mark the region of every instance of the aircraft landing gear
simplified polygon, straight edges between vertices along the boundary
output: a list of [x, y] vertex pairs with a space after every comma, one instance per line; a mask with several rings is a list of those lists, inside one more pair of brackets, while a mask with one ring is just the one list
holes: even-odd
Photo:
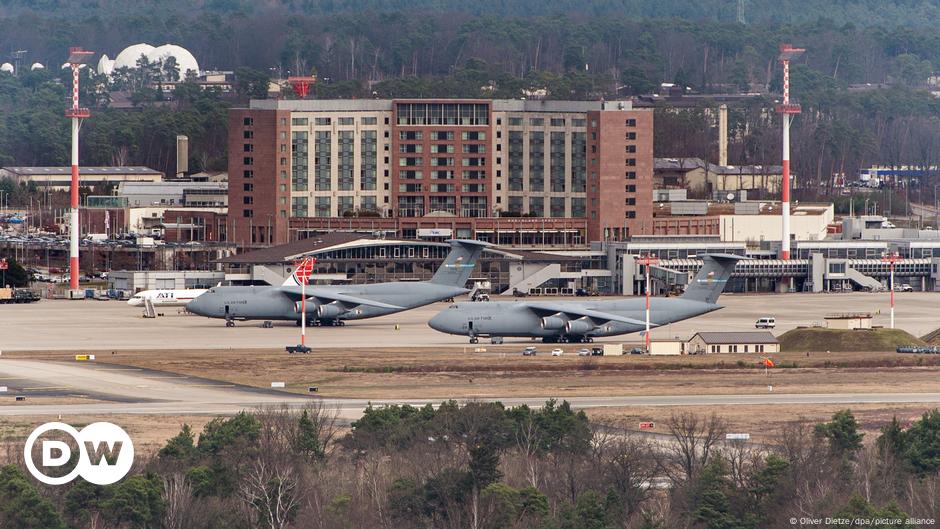
[[235, 324], [234, 320], [230, 319], [226, 319], [226, 324], [225, 322], [226, 327], [234, 327], [235, 325]]
[[269, 320], [268, 321], [264, 321], [262, 325], [262, 328], [273, 328], [273, 322]]

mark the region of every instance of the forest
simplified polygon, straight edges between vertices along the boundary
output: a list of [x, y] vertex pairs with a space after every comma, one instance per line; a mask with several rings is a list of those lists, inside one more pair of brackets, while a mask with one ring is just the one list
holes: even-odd
[[[781, 85], [777, 46], [789, 41], [808, 50], [792, 67], [791, 94], [805, 108], [793, 127], [793, 167], [806, 200], [831, 194], [834, 174], [856, 175], [860, 169], [874, 165], [936, 166], [940, 151], [940, 103], [931, 92], [940, 81], [934, 73], [940, 62], [940, 37], [931, 24], [940, 9], [940, 2], [855, 0], [790, 2], [759, 0], [688, 2], [627, 0], [481, 2], [373, 0], [362, 2], [294, 0], [207, 0], [193, 4], [173, 0], [126, 3], [100, 0], [87, 2], [0, 0], [0, 49], [28, 50], [27, 59], [50, 65], [46, 72], [29, 72], [18, 78], [0, 74], [0, 163], [7, 165], [60, 165], [66, 162], [68, 134], [63, 134], [65, 91], [56, 79], [67, 48], [75, 44], [112, 56], [134, 42], [179, 43], [192, 51], [204, 69], [233, 70], [248, 80], [236, 94], [200, 94], [192, 87], [182, 87], [169, 104], [133, 79], [91, 80], [97, 90], [131, 90], [136, 111], [109, 109], [109, 98], [89, 93], [98, 111], [86, 124], [88, 137], [81, 156], [90, 163], [142, 164], [167, 171], [172, 160], [172, 136], [186, 133], [194, 144], [192, 166], [197, 169], [225, 169], [225, 108], [245, 102], [260, 79], [315, 73], [319, 79], [311, 97], [456, 97], [519, 98], [528, 89], [546, 89], [551, 99], [614, 99], [656, 92], [661, 82], [675, 83], [696, 94], [747, 93], [756, 95], [731, 111], [731, 164], [777, 164], [780, 158], [779, 119], [771, 110]], [[655, 156], [717, 158], [717, 130], [706, 99], [701, 108], [657, 110]], [[918, 200], [932, 201], [933, 182], [909, 182]]]
[[796, 420], [771, 444], [724, 440], [728, 427], [718, 416], [677, 411], [652, 436], [631, 433], [620, 424], [592, 420], [564, 402], [548, 401], [542, 408], [505, 407], [498, 403], [442, 403], [439, 407], [371, 406], [348, 428], [339, 426], [335, 412], [314, 403], [303, 409], [262, 409], [211, 420], [198, 435], [187, 425], [155, 453], [138, 456], [130, 476], [110, 486], [98, 486], [79, 480], [67, 486], [44, 487], [27, 478], [19, 457], [0, 470], [0, 526], [9, 529], [47, 528], [98, 529], [320, 528], [477, 529], [774, 529], [794, 526], [791, 518], [889, 519], [880, 526], [897, 529], [930, 526], [940, 513], [937, 491], [940, 484], [940, 412], [933, 410], [907, 425], [895, 419], [884, 425], [874, 439], [866, 439], [850, 409], [836, 412], [829, 421], [814, 425]]

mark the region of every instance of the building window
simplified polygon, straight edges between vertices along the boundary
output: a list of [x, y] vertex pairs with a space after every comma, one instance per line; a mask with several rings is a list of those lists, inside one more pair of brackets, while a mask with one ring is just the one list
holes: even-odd
[[244, 209], [243, 212], [243, 217], [249, 218], [253, 217], [253, 210], [249, 209]]
[[625, 160], [625, 165], [628, 166], [636, 166], [636, 159], [634, 158], [629, 158]]
[[544, 197], [530, 197], [529, 202], [529, 212], [530, 216], [539, 217], [544, 217]]
[[243, 186], [243, 191], [248, 192], [252, 192], [253, 190], [253, 184], [251, 183], [244, 183]]
[[318, 117], [320, 118], [315, 118], [315, 125], [318, 126], [326, 126], [331, 125], [331, 118], [327, 117]]
[[628, 180], [635, 180], [636, 178], [636, 172], [634, 171], [627, 171], [625, 174], [625, 178]]
[[253, 170], [246, 170], [244, 171], [243, 172], [243, 178], [248, 179], [249, 179], [253, 178], [254, 174], [253, 175]]
[[309, 189], [309, 173], [308, 169], [309, 159], [309, 146], [308, 133], [299, 131], [292, 133], [291, 153], [292, 163], [291, 167], [292, 181], [292, 190], [297, 191], [305, 191]]
[[314, 139], [315, 143], [314, 148], [314, 173], [315, 185], [314, 189], [317, 191], [328, 191], [332, 189], [331, 183], [332, 181], [331, 175], [332, 156], [331, 135], [331, 131], [316, 131]]
[[[462, 144], [462, 153], [486, 153], [486, 145], [482, 144]], [[446, 145], [452, 148], [452, 145]], [[452, 150], [449, 152], [453, 152]]]
[[636, 191], [636, 186], [634, 185], [626, 185], [625, 187], [625, 191], [628, 193], [635, 193]]
[[280, 165], [287, 165], [287, 158], [285, 157], [281, 157], [279, 161], [280, 161]]
[[308, 197], [292, 197], [291, 202], [291, 215], [294, 217], [305, 217], [309, 216], [308, 207]]
[[565, 166], [565, 147], [566, 141], [564, 132], [551, 132], [550, 137], [550, 190], [553, 192], [565, 192], [566, 184], [565, 179], [566, 175]]
[[377, 123], [377, 118], [373, 116], [374, 117], [362, 117], [360, 121], [362, 126], [363, 125], [376, 125]]
[[636, 125], [636, 119], [631, 118], [626, 120], [625, 125], [628, 127], [635, 127]]
[[551, 127], [564, 127], [565, 125], [565, 119], [563, 118], [551, 118], [550, 123]]
[[542, 118], [530, 118], [529, 123], [529, 125], [535, 127], [539, 127], [544, 126], [544, 119]]
[[253, 124], [253, 118], [249, 117], [245, 117], [244, 119], [243, 117], [243, 125], [246, 126], [252, 126]]
[[625, 152], [628, 153], [636, 153], [636, 145], [626, 145], [625, 148]]
[[[509, 153], [508, 157], [509, 169], [509, 191], [523, 191], [523, 173], [524, 169], [523, 160], [523, 152], [524, 146], [523, 141], [523, 132], [519, 131], [509, 131]], [[521, 204], [518, 212], [521, 213]]]
[[461, 133], [462, 140], [469, 141], [481, 141], [486, 139], [486, 133], [482, 131], [465, 131]]
[[[399, 144], [399, 153], [423, 153], [423, 144]], [[436, 152], [433, 148], [438, 146], [433, 144], [431, 147], [431, 152]]]
[[253, 157], [244, 157], [243, 160], [243, 164], [246, 165], [253, 165]]
[[586, 202], [585, 198], [571, 198], [571, 217], [582, 218], [586, 216]]
[[430, 134], [430, 138], [433, 140], [444, 141], [450, 141], [454, 140], [454, 131], [432, 131]]
[[243, 134], [243, 138], [246, 139], [253, 139], [253, 131], [251, 130], [244, 130]]
[[556, 218], [565, 217], [565, 197], [552, 197], [550, 200], [550, 216]]
[[295, 126], [307, 126], [308, 124], [308, 119], [306, 118], [292, 118], [292, 125]]
[[399, 131], [399, 140], [423, 140], [423, 133], [420, 131]]
[[636, 140], [637, 138], [637, 133], [635, 132], [627, 132], [625, 135], [625, 140]]
[[345, 126], [354, 125], [354, 118], [352, 117], [342, 117], [338, 118], [338, 124], [342, 126]]
[[[535, 192], [541, 192], [545, 190], [544, 167], [544, 143], [545, 134], [542, 132], [531, 132], [529, 138], [529, 190]], [[541, 212], [538, 216], [542, 216]]]
[[315, 217], [331, 217], [331, 197], [315, 197]]
[[483, 196], [463, 196], [460, 198], [461, 204], [461, 208], [460, 217], [487, 217], [488, 215], [487, 197]]
[[253, 204], [253, 197], [251, 196], [244, 196], [243, 199], [243, 204], [249, 205]]
[[377, 189], [377, 131], [362, 131], [360, 135], [360, 190], [372, 191]]

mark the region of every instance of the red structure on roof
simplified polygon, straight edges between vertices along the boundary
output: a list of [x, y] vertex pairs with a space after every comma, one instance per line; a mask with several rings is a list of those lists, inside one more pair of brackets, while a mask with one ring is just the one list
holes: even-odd
[[288, 80], [297, 96], [302, 99], [308, 97], [310, 86], [316, 82], [316, 76], [307, 76], [305, 77], [299, 76], [297, 77], [289, 77]]

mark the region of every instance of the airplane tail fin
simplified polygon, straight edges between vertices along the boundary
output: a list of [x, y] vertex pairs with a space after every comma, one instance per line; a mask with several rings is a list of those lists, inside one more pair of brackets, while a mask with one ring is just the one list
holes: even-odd
[[737, 262], [746, 258], [741, 256], [726, 254], [706, 254], [701, 256], [703, 260], [703, 265], [682, 294], [682, 298], [714, 304], [725, 288]]
[[308, 284], [309, 284], [309, 280], [316, 262], [315, 258], [307, 257], [296, 263], [294, 271], [290, 274], [281, 286], [300, 286], [302, 280]]
[[459, 239], [449, 239], [451, 249], [444, 262], [431, 279], [431, 283], [457, 286], [464, 289], [469, 277], [475, 267], [484, 248], [491, 245], [482, 241]]

